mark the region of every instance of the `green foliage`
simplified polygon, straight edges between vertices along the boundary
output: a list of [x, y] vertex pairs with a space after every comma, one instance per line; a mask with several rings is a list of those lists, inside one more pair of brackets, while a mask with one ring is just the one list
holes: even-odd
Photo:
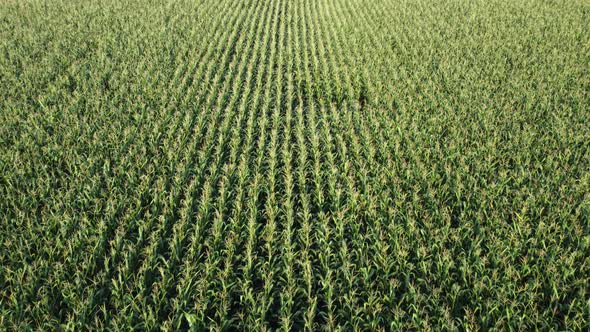
[[589, 330], [590, 324], [590, 3], [585, 0], [448, 0], [289, 0], [117, 1], [7, 0], [0, 2], [0, 326], [2, 330], [382, 330]]

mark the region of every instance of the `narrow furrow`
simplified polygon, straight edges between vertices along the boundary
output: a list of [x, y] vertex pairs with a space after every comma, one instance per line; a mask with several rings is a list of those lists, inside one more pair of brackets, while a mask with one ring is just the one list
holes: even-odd
[[[129, 245], [127, 246], [128, 250], [133, 250], [130, 256], [130, 260], [126, 263], [125, 270], [118, 274], [121, 276], [113, 280], [124, 280], [128, 283], [132, 283], [134, 279], [132, 273], [141, 262], [141, 257], [145, 257], [146, 252], [141, 249], [151, 236], [153, 239], [153, 232], [150, 230], [155, 223], [156, 218], [155, 216], [161, 208], [157, 208], [151, 210], [147, 215], [149, 220], [153, 220], [150, 222], [142, 222], [142, 230], [139, 230], [136, 244]], [[190, 112], [187, 112], [189, 131], [182, 135], [183, 139], [181, 140], [177, 140], [177, 145], [189, 139], [199, 141], [193, 136], [195, 133], [190, 134], [191, 131], [199, 129], [202, 132], [206, 118], [204, 117], [195, 117], [194, 115], [190, 116]], [[181, 154], [176, 154], [171, 162], [169, 167], [167, 167], [168, 171], [173, 171], [179, 160]], [[162, 187], [166, 188], [171, 185], [171, 181], [167, 181], [166, 183], [160, 183], [160, 191], [161, 193], [169, 191], [167, 189], [162, 189]], [[124, 288], [119, 288], [120, 285], [114, 285], [115, 288], [120, 295]], [[174, 177], [175, 181], [179, 180], [181, 177], [178, 176]], [[210, 65], [206, 72], [210, 72], [211, 68]], [[133, 301], [133, 299], [128, 299], [123, 302]], [[203, 72], [200, 68], [196, 73]], [[189, 149], [184, 151], [190, 152], [193, 151]], [[182, 170], [177, 172], [182, 174]], [[186, 172], [183, 176], [188, 176]], [[195, 121], [196, 118], [200, 121]], [[228, 38], [230, 37], [228, 33]]]
[[[161, 174], [156, 173], [159, 167], [153, 167], [150, 173], [155, 176], [151, 179], [143, 175], [142, 177], [146, 181], [142, 187], [146, 189], [143, 192], [141, 200], [137, 200], [137, 208], [131, 211], [119, 223], [121, 226], [138, 225], [139, 227], [137, 231], [130, 229], [117, 231], [118, 237], [113, 243], [119, 244], [112, 249], [113, 252], [108, 262], [114, 267], [117, 262], [123, 262], [117, 258], [126, 257], [125, 263], [127, 268], [132, 268], [138, 264], [139, 252], [142, 245], [147, 239], [154, 222], [145, 222], [144, 215], [150, 220], [149, 216], [154, 214], [157, 209], [153, 207], [149, 210], [144, 209], [143, 206], [155, 198], [152, 193], [158, 192], [162, 192], [167, 185], [171, 176], [166, 174], [174, 169], [168, 167], [164, 168], [167, 173]], [[100, 297], [106, 300], [104, 303], [108, 303], [106, 299], [108, 295], [107, 284], [115, 272], [111, 266], [104, 271], [108, 271], [103, 280], [105, 286], [96, 288], [99, 293], [89, 298]], [[172, 159], [167, 161], [173, 165], [180, 155], [169, 153], [179, 149], [179, 141], [176, 136], [168, 136], [174, 143], [176, 147], [169, 150], [167, 156]], [[178, 126], [183, 118], [182, 116], [172, 116], [162, 117], [165, 119], [175, 119]], [[94, 311], [90, 308], [98, 307], [98, 304], [90, 304], [88, 315], [92, 315]], [[113, 280], [128, 280], [128, 275], [121, 275]], [[180, 87], [187, 87], [191, 84], [189, 80], [184, 80]], [[135, 236], [137, 233], [137, 238], [134, 242], [131, 236]], [[128, 252], [134, 250], [128, 254], [121, 254], [123, 251]], [[161, 162], [166, 162], [166, 158], [161, 158]], [[122, 290], [115, 287], [114, 290], [119, 292]], [[191, 113], [185, 112], [185, 117]], [[131, 218], [136, 222], [130, 223]], [[161, 129], [154, 132], [161, 133]], [[117, 303], [112, 303], [109, 305], [117, 305]], [[156, 146], [161, 145], [156, 141]], [[186, 128], [187, 121], [184, 122]], [[129, 243], [124, 245], [124, 241]], [[96, 257], [102, 257], [97, 254]], [[160, 137], [164, 137], [160, 133]]]
[[334, 213], [337, 207], [341, 192], [337, 186], [337, 170], [333, 153], [332, 140], [330, 133], [330, 125], [327, 118], [326, 100], [321, 91], [329, 88], [326, 83], [321, 68], [327, 68], [324, 43], [317, 16], [312, 13], [319, 13], [313, 9], [313, 4], [306, 0], [306, 12], [311, 22], [310, 29], [313, 33], [311, 47], [314, 79], [319, 80], [315, 88], [321, 90], [316, 92], [317, 99], [312, 99], [312, 103], [317, 105], [318, 111], [319, 151], [319, 167], [318, 171], [320, 180], [318, 189], [326, 199], [318, 214], [318, 228], [316, 232], [316, 240], [320, 251], [318, 255], [319, 267], [318, 276], [320, 287], [318, 304], [321, 314], [320, 319], [328, 330], [335, 330], [338, 326], [338, 290], [334, 281], [338, 270], [334, 270], [337, 264], [333, 247], [334, 242], [332, 233]]
[[[273, 128], [271, 132], [270, 151], [270, 158], [268, 171], [269, 183], [268, 181], [269, 198], [266, 203], [265, 209], [268, 219], [265, 229], [266, 243], [268, 250], [268, 267], [272, 274], [277, 276], [274, 281], [264, 280], [264, 290], [269, 292], [267, 299], [270, 311], [266, 318], [268, 325], [271, 329], [281, 328], [289, 331], [292, 302], [291, 296], [293, 279], [292, 272], [293, 256], [288, 254], [284, 257], [283, 244], [280, 240], [282, 231], [287, 233], [286, 250], [291, 250], [291, 235], [293, 208], [291, 200], [292, 192], [292, 174], [285, 171], [291, 167], [290, 160], [291, 154], [288, 148], [290, 141], [290, 109], [291, 103], [287, 85], [284, 81], [287, 77], [288, 45], [287, 27], [288, 23], [287, 13], [288, 1], [280, 1], [280, 10], [277, 15], [280, 24], [276, 30], [277, 38], [277, 60], [275, 70], [276, 74], [270, 101], [272, 110]], [[282, 269], [286, 269], [286, 281], [290, 290], [283, 289], [280, 274]], [[285, 202], [281, 199], [283, 195], [287, 196]], [[281, 128], [284, 134], [281, 136]], [[283, 208], [278, 207], [283, 204]], [[273, 260], [273, 256], [277, 257]]]
[[[221, 161], [220, 155], [219, 153], [224, 145], [224, 144], [221, 140], [221, 146], [217, 146], [216, 153], [212, 150], [213, 145], [209, 145], [208, 152], [202, 152], [198, 155], [203, 156], [201, 167], [206, 167], [210, 169], [210, 172], [217, 172], [216, 168], [208, 167], [218, 163], [209, 164], [210, 160], [208, 160], [214, 153], [219, 161]], [[222, 125], [222, 128], [220, 132], [220, 140], [228, 134], [227, 129], [231, 118], [228, 114], [225, 119]], [[205, 142], [212, 142], [216, 134], [214, 134], [216, 126], [210, 125], [208, 128], [205, 140]], [[211, 191], [210, 182], [205, 182], [203, 189], [203, 195], [209, 195], [206, 193]], [[223, 104], [219, 104], [215, 107], [220, 111], [215, 112], [219, 115], [216, 116], [219, 117], [224, 106]], [[222, 99], [218, 98], [217, 99], [207, 98], [209, 102], [213, 102], [218, 103], [222, 101]], [[224, 84], [224, 90], [226, 90], [229, 86], [230, 81], [228, 79]], [[213, 174], [212, 174], [214, 179], [218, 175]], [[215, 81], [219, 82], [219, 78]]]
[[[165, 206], [164, 210], [170, 213], [159, 216], [161, 227], [151, 234], [150, 246], [145, 251], [147, 260], [141, 266], [139, 271], [140, 281], [133, 285], [143, 285], [136, 294], [144, 296], [161, 289], [157, 282], [162, 278], [162, 273], [157, 273], [161, 264], [167, 265], [163, 250], [166, 245], [166, 238], [170, 235], [175, 218], [173, 216], [180, 199], [180, 190], [178, 193], [171, 195], [169, 206]], [[217, 69], [214, 80], [213, 91], [220, 91], [215, 99], [209, 97], [205, 99], [208, 104], [204, 109], [213, 108], [220, 116], [228, 101], [232, 85], [241, 78], [241, 74], [234, 75], [233, 71], [238, 62], [239, 58], [234, 56], [235, 52], [241, 52], [242, 48], [247, 49], [247, 45], [243, 35], [239, 35], [238, 39], [226, 50], [230, 53], [226, 53], [227, 69], [221, 70]], [[235, 120], [235, 113], [225, 113], [216, 138], [215, 152], [210, 150], [214, 159], [209, 164], [209, 176], [216, 179], [219, 175], [220, 168], [224, 159], [224, 153], [226, 146], [226, 139], [229, 133], [230, 124]], [[151, 295], [149, 301], [141, 303], [142, 310], [136, 313], [137, 317], [143, 317], [144, 322], [147, 319], [157, 319], [162, 313], [148, 311], [155, 306], [151, 301], [158, 301]], [[245, 24], [251, 28], [253, 21], [248, 19]], [[249, 10], [254, 11], [257, 7], [251, 6]], [[184, 188], [183, 184], [174, 188]], [[245, 69], [243, 64], [238, 71]], [[223, 78], [227, 75], [231, 75], [231, 78]], [[217, 88], [220, 83], [224, 85]], [[209, 145], [212, 149], [215, 145]], [[234, 34], [239, 30], [235, 29]], [[222, 180], [226, 178], [222, 176]]]
[[[221, 175], [222, 180], [220, 186], [237, 187], [235, 191], [243, 191], [240, 181], [244, 181], [247, 173], [246, 162], [251, 143], [254, 120], [252, 111], [247, 115], [245, 104], [251, 92], [253, 81], [251, 77], [253, 68], [257, 65], [261, 58], [259, 53], [260, 47], [258, 38], [255, 38], [247, 49], [249, 53], [240, 64], [237, 75], [240, 79], [234, 80], [230, 101], [228, 105], [221, 107], [229, 111], [237, 113], [236, 125], [232, 126], [229, 143], [229, 153], [226, 159], [222, 154], [224, 150], [217, 151], [216, 163], [225, 163]], [[238, 241], [235, 231], [235, 224], [226, 225], [219, 222], [233, 210], [242, 208], [234, 207], [230, 200], [234, 199], [233, 190], [228, 192], [228, 198], [222, 197], [227, 202], [221, 206], [219, 201], [216, 210], [216, 218], [213, 222], [221, 227], [220, 232], [224, 238], [232, 238], [230, 242], [223, 244], [218, 243], [215, 252], [228, 252], [226, 259], [223, 263], [223, 268], [216, 267], [217, 276], [209, 288], [217, 293], [219, 301], [212, 306], [215, 310], [218, 322], [230, 322], [225, 319], [231, 298], [229, 298], [228, 282], [232, 257], [235, 249], [232, 241]], [[256, 31], [248, 35], [259, 36], [265, 20], [258, 20], [256, 24]], [[244, 129], [242, 130], [245, 120], [247, 123], [246, 134], [248, 138], [243, 140]], [[242, 173], [238, 177], [236, 185], [236, 172]], [[249, 82], [239, 87], [239, 84], [245, 81]], [[172, 274], [167, 279], [172, 280]], [[222, 249], [224, 244], [226, 249]], [[240, 162], [238, 166], [238, 157]]]
[[307, 28], [305, 22], [304, 7], [299, 4], [294, 9], [295, 25], [294, 50], [295, 89], [296, 107], [296, 121], [295, 130], [297, 150], [297, 160], [296, 175], [298, 198], [301, 210], [295, 215], [300, 225], [296, 239], [299, 247], [296, 257], [299, 272], [298, 286], [298, 292], [301, 319], [304, 331], [314, 331], [314, 321], [316, 313], [317, 300], [312, 261], [312, 249], [313, 241], [312, 234], [314, 216], [313, 211], [313, 194], [309, 192], [312, 188], [312, 181], [310, 177], [312, 161], [307, 147], [318, 148], [313, 144], [312, 133], [316, 131], [310, 124], [309, 116], [312, 112], [308, 102], [309, 97], [304, 93], [309, 83], [308, 70], [309, 66], [306, 47]]
[[[340, 41], [331, 24], [327, 24], [325, 18], [320, 15], [328, 43], [327, 49], [328, 61], [331, 67], [332, 81], [336, 82], [336, 99], [330, 104], [330, 121], [334, 129], [334, 141], [338, 163], [342, 168], [339, 173], [341, 177], [343, 195], [339, 202], [334, 220], [335, 224], [338, 245], [339, 266], [338, 279], [343, 281], [342, 288], [339, 292], [341, 297], [341, 317], [354, 329], [358, 329], [357, 314], [354, 310], [357, 308], [356, 300], [358, 287], [355, 266], [359, 265], [354, 252], [350, 252], [355, 242], [355, 233], [351, 230], [351, 226], [359, 222], [359, 197], [353, 173], [355, 172], [349, 158], [348, 146], [343, 137], [348, 131], [340, 117], [341, 113], [346, 114], [354, 110], [349, 109], [350, 101], [348, 97], [352, 89], [350, 81], [347, 76], [342, 75], [344, 51], [338, 44]], [[319, 6], [321, 13], [331, 14], [330, 17], [333, 22], [337, 16], [332, 10]], [[333, 54], [340, 53], [339, 57]]]
[[[273, 37], [276, 36], [272, 33], [279, 21], [273, 18], [272, 10], [265, 15], [267, 19], [265, 29], [263, 33], [263, 44], [260, 55], [264, 60], [260, 65], [265, 67], [258, 71], [253, 98], [254, 102], [249, 108], [254, 109], [261, 109], [258, 123], [259, 127], [254, 164], [250, 173], [251, 179], [248, 184], [246, 209], [245, 213], [247, 233], [242, 273], [239, 284], [240, 296], [240, 305], [243, 309], [237, 314], [245, 318], [243, 326], [256, 330], [261, 330], [264, 322], [257, 318], [258, 304], [260, 300], [255, 288], [260, 281], [261, 276], [257, 276], [254, 271], [258, 264], [257, 246], [258, 222], [261, 218], [259, 207], [263, 193], [263, 163], [265, 156], [269, 120], [272, 108], [264, 107], [264, 103], [270, 94], [269, 83], [263, 88], [263, 82], [270, 82], [273, 75], [273, 65], [275, 50]], [[278, 8], [279, 1], [273, 1]]]
[[317, 113], [319, 109], [318, 98], [319, 82], [315, 81], [318, 75], [317, 44], [317, 31], [313, 24], [309, 1], [304, 1], [300, 12], [303, 18], [302, 41], [304, 73], [304, 81], [300, 87], [304, 92], [305, 97], [304, 104], [308, 114], [306, 124], [307, 134], [310, 139], [312, 158], [313, 189], [311, 210], [314, 215], [315, 222], [310, 226], [311, 237], [310, 242], [313, 249], [310, 254], [310, 260], [313, 264], [309, 272], [313, 277], [312, 284], [307, 287], [311, 289], [309, 297], [313, 296], [312, 305], [308, 308], [306, 325], [314, 329], [320, 324], [325, 324], [327, 329], [334, 329], [335, 322], [332, 281], [333, 275], [330, 266], [331, 255], [329, 217], [326, 213], [327, 203], [325, 189], [321, 138], [320, 131], [321, 114]]
[[[157, 112], [148, 112], [149, 116], [160, 117], [164, 119], [163, 121], [151, 121], [150, 118], [145, 119], [145, 123], [152, 124], [152, 123], [161, 125], [165, 128], [172, 119], [176, 119], [171, 130], [158, 129], [152, 130], [143, 129], [139, 132], [146, 133], [152, 133], [165, 132], [174, 133], [179, 127], [181, 117], [179, 116], [178, 112], [173, 116], [162, 115]], [[147, 202], [143, 198], [138, 201], [136, 207], [125, 212], [120, 212], [122, 215], [121, 219], [117, 224], [121, 226], [137, 225], [137, 216], [143, 214], [143, 205]], [[121, 248], [122, 242], [121, 240], [130, 232], [132, 228], [126, 228], [124, 232], [122, 227], [119, 231], [115, 231], [117, 238], [109, 242], [117, 245], [114, 249], [115, 255], [108, 261], [112, 264], [119, 259], [117, 257], [122, 257], [119, 253]], [[150, 183], [154, 184], [156, 180], [150, 180], [143, 176], [143, 184], [139, 185], [140, 191], [145, 188], [140, 197], [146, 197], [149, 185], [144, 181], [153, 181]], [[160, 135], [161, 144], [164, 146], [168, 145], [168, 141], [173, 139], [174, 135], [169, 135], [165, 138]], [[148, 75], [153, 77], [154, 83], [159, 76], [154, 74], [157, 72], [157, 67], [153, 66], [150, 70]], [[179, 79], [179, 75], [180, 71], [176, 71], [171, 78], [173, 82]], [[133, 157], [138, 158], [138, 153], [130, 152], [128, 151], [126, 155], [130, 158]], [[129, 174], [134, 174], [129, 172], [120, 172], [121, 176], [126, 175], [125, 179], [129, 179]], [[121, 167], [128, 167], [129, 164], [133, 164], [129, 161], [121, 163]], [[94, 254], [93, 257], [100, 259], [101, 254]], [[115, 225], [114, 219], [106, 224]], [[146, 164], [143, 164], [144, 170], [148, 167], [153, 167]], [[162, 107], [162, 111], [167, 112], [166, 107]], [[148, 141], [147, 137], [143, 139], [139, 138], [142, 141]], [[122, 146], [131, 145], [130, 141]], [[103, 239], [108, 239], [110, 236], [103, 236]], [[91, 295], [86, 298], [94, 298], [94, 295]], [[92, 263], [91, 266], [96, 266], [96, 263]], [[158, 160], [158, 158], [150, 158], [153, 160]], [[135, 174], [140, 174], [144, 172], [141, 171]], [[156, 143], [156, 147], [160, 145], [160, 143]], [[178, 57], [182, 54], [180, 51]], [[166, 100], [168, 98], [163, 98], [162, 100]], [[103, 289], [98, 287], [99, 291]], [[94, 271], [91, 275], [96, 274]], [[81, 248], [76, 249], [80, 250]], [[138, 146], [142, 145], [134, 145]]]
[[293, 44], [296, 36], [293, 36], [293, 7], [289, 1], [282, 15], [285, 22], [283, 45], [284, 55], [280, 53], [279, 58], [283, 63], [279, 70], [286, 74], [283, 78], [279, 109], [282, 114], [283, 130], [280, 151], [281, 169], [280, 186], [284, 189], [280, 191], [283, 197], [279, 214], [279, 224], [283, 226], [279, 236], [281, 242], [279, 251], [282, 258], [280, 266], [281, 274], [278, 285], [280, 307], [278, 320], [282, 330], [287, 331], [298, 329], [301, 321], [297, 304], [297, 286], [298, 272], [296, 266], [296, 234], [299, 228], [296, 222], [296, 213], [298, 209], [298, 205], [295, 188], [295, 174], [294, 170], [295, 160], [295, 153], [293, 146], [295, 135], [292, 128], [294, 120], [293, 115], [295, 101], [294, 74], [293, 76], [295, 66]]
[[[165, 271], [171, 275], [167, 279], [171, 281], [173, 276], [177, 275], [179, 269], [189, 269], [192, 264], [183, 264], [186, 246], [191, 234], [194, 230], [194, 224], [189, 223], [190, 217], [189, 215], [194, 208], [194, 192], [195, 182], [191, 181], [179, 215], [181, 222], [174, 225], [171, 248], [173, 263], [172, 268]], [[238, 224], [241, 213], [244, 191], [242, 187], [248, 176], [248, 166], [253, 146], [253, 135], [257, 122], [255, 122], [255, 108], [250, 108], [247, 118], [245, 137], [243, 148], [233, 149], [229, 161], [230, 166], [236, 163], [236, 159], [240, 159], [237, 174], [238, 181], [236, 190], [241, 192], [236, 195], [237, 199], [232, 218]], [[243, 93], [233, 93], [237, 96], [241, 96], [238, 108], [240, 113], [246, 112], [246, 105], [251, 95], [255, 93], [256, 83], [254, 79], [254, 73], [262, 66], [262, 51], [265, 47], [264, 39], [261, 46], [260, 40], [256, 38], [253, 48], [254, 55], [248, 64], [243, 78], [249, 82]], [[175, 328], [180, 328], [182, 317], [179, 313], [186, 310], [186, 304], [180, 305], [179, 299], [175, 298], [179, 291], [185, 292], [185, 287], [181, 286], [187, 280], [183, 278], [177, 284], [171, 283], [167, 286], [168, 294], [172, 293], [172, 303], [174, 315], [168, 318], [173, 319]], [[232, 135], [232, 146], [236, 146], [241, 134]], [[266, 28], [268, 29], [268, 15], [263, 15]], [[260, 35], [262, 24], [257, 27], [256, 35]], [[241, 149], [245, 150], [238, 156], [235, 152]], [[258, 75], [257, 83], [261, 81], [262, 76]], [[225, 269], [229, 268], [230, 264], [226, 262]], [[176, 287], [178, 290], [170, 290], [170, 287]], [[234, 130], [240, 129], [237, 125]], [[236, 80], [234, 85], [240, 82]]]
[[[256, 197], [260, 197], [262, 208], [260, 212], [256, 206], [250, 206], [249, 237], [247, 248], [252, 244], [256, 228], [255, 224], [258, 215], [266, 222], [262, 227], [260, 234], [261, 244], [256, 247], [260, 252], [249, 254], [257, 258], [254, 264], [255, 273], [253, 274], [251, 283], [247, 282], [243, 287], [253, 303], [254, 310], [250, 312], [246, 320], [252, 322], [261, 329], [268, 325], [269, 320], [268, 313], [274, 303], [273, 279], [275, 259], [273, 252], [273, 245], [277, 214], [276, 210], [276, 199], [274, 190], [277, 168], [276, 159], [277, 141], [279, 120], [276, 109], [271, 103], [271, 97], [278, 74], [275, 69], [278, 64], [277, 55], [280, 49], [278, 31], [282, 23], [280, 17], [281, 7], [285, 5], [283, 1], [272, 1], [275, 6], [270, 14], [273, 19], [273, 24], [268, 33], [269, 42], [266, 55], [267, 62], [265, 83], [259, 106], [268, 117], [267, 118], [270, 123], [269, 133], [259, 137], [259, 147], [265, 146], [264, 158], [260, 153], [257, 162], [260, 167], [260, 172], [266, 171], [257, 187], [252, 188], [252, 194]], [[257, 184], [259, 177], [255, 176], [253, 184]]]
[[[216, 315], [215, 320], [217, 328], [223, 330], [229, 328], [233, 317], [238, 309], [234, 304], [237, 299], [242, 296], [241, 290], [244, 290], [232, 278], [239, 278], [236, 269], [240, 269], [243, 257], [237, 250], [245, 245], [246, 240], [241, 235], [249, 225], [243, 220], [248, 208], [244, 201], [250, 190], [247, 182], [252, 170], [259, 175], [260, 157], [253, 170], [249, 169], [253, 161], [254, 137], [256, 127], [255, 123], [260, 123], [261, 131], [259, 141], [264, 142], [264, 130], [266, 121], [260, 119], [256, 103], [259, 102], [262, 89], [262, 79], [265, 72], [264, 61], [269, 40], [268, 36], [272, 18], [269, 14], [273, 6], [267, 5], [262, 14], [255, 36], [261, 36], [254, 41], [255, 55], [248, 64], [244, 80], [248, 82], [245, 92], [240, 94], [240, 103], [236, 108], [241, 112], [248, 110], [248, 119], [246, 129], [236, 128], [246, 135], [244, 140], [240, 135], [234, 136], [236, 140], [242, 139], [242, 145], [238, 148], [241, 152], [239, 156], [234, 152], [230, 157], [230, 164], [236, 163], [239, 157], [239, 164], [234, 176], [237, 180], [234, 186], [235, 196], [229, 196], [233, 203], [228, 204], [228, 217], [229, 225], [226, 238], [231, 239], [225, 243], [225, 248], [220, 250], [225, 256], [218, 271], [217, 281], [212, 289], [217, 291]], [[255, 105], [247, 106], [251, 100], [255, 100]], [[254, 183], [254, 190], [258, 190], [257, 183]], [[259, 153], [264, 150], [260, 149]]]
[[[354, 95], [351, 80], [346, 76], [341, 75], [335, 80], [344, 80], [344, 97], [349, 99], [331, 106], [331, 116], [332, 122], [336, 127], [336, 141], [340, 163], [343, 167], [342, 172], [346, 195], [341, 211], [346, 211], [346, 218], [342, 212], [336, 225], [340, 244], [339, 255], [342, 274], [337, 278], [346, 282], [342, 295], [344, 299], [343, 308], [343, 315], [353, 328], [358, 329], [361, 323], [358, 319], [362, 314], [356, 311], [361, 308], [358, 304], [358, 298], [366, 294], [359, 294], [359, 290], [365, 289], [361, 283], [359, 268], [363, 268], [363, 262], [371, 261], [361, 257], [366, 242], [362, 235], [361, 224], [371, 222], [360, 217], [360, 211], [367, 210], [362, 204], [361, 194], [357, 188], [357, 175], [360, 171], [355, 166], [355, 160], [362, 165], [360, 169], [366, 169], [364, 162], [358, 155], [358, 149], [355, 158], [349, 159], [351, 155], [347, 147], [358, 147], [354, 133], [340, 117], [342, 113], [346, 116], [353, 112], [370, 112], [359, 105], [360, 109], [355, 109], [357, 102], [361, 104], [362, 100], [356, 101], [349, 96]], [[338, 33], [324, 19], [324, 26], [330, 27], [328, 33], [330, 64], [337, 64], [339, 69], [347, 67], [344, 59], [347, 59], [345, 50], [349, 50], [348, 45], [344, 45]], [[333, 13], [330, 18], [339, 17], [340, 8], [325, 9], [321, 10], [322, 13]], [[339, 53], [341, 56], [334, 56], [333, 53]], [[341, 24], [342, 20], [338, 18], [337, 21]], [[336, 110], [337, 105], [342, 105]]]
[[[364, 207], [364, 216], [359, 220], [366, 220], [365, 228], [368, 232], [364, 239], [357, 239], [355, 243], [368, 243], [373, 245], [357, 248], [359, 262], [365, 262], [359, 266], [363, 276], [363, 284], [358, 288], [368, 290], [364, 297], [365, 304], [358, 306], [364, 309], [368, 305], [378, 308], [389, 308], [391, 304], [385, 300], [395, 298], [389, 282], [382, 282], [389, 280], [393, 277], [387, 258], [389, 255], [388, 251], [390, 247], [386, 229], [381, 226], [381, 220], [385, 219], [384, 215], [390, 208], [387, 203], [391, 198], [386, 194], [394, 188], [381, 187], [384, 185], [374, 180], [381, 174], [390, 174], [392, 162], [384, 165], [383, 161], [388, 157], [383, 154], [390, 142], [381, 136], [384, 129], [379, 128], [381, 124], [374, 122], [377, 120], [372, 109], [360, 109], [364, 112], [355, 112], [347, 115], [346, 125], [351, 134], [351, 144], [353, 148], [353, 159], [359, 163], [358, 172], [362, 196], [366, 199]], [[373, 310], [359, 315], [368, 315], [370, 319], [366, 328], [374, 329], [385, 324], [384, 320], [380, 322], [377, 317], [389, 314], [380, 310]], [[347, 15], [345, 19], [349, 22], [354, 22], [360, 15], [352, 15], [352, 13], [362, 13], [359, 7], [349, 8], [350, 3], [346, 1], [342, 6], [346, 8]], [[353, 50], [353, 58], [361, 58], [358, 45], [346, 45], [346, 49]], [[355, 223], [356, 227], [351, 234], [362, 234], [360, 228], [362, 223]], [[381, 153], [379, 159], [373, 146], [378, 146]], [[377, 197], [376, 192], [386, 193]], [[378, 206], [373, 202], [384, 202]], [[385, 298], [380, 294], [384, 293], [389, 295]], [[380, 275], [372, 271], [381, 271]], [[357, 24], [366, 24], [362, 21]], [[345, 42], [350, 40], [344, 37]]]

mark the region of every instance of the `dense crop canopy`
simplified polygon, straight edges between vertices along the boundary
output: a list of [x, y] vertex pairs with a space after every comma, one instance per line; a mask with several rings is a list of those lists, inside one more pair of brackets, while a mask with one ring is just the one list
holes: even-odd
[[588, 330], [590, 323], [590, 4], [587, 0], [133, 0], [1, 0], [0, 5], [0, 329], [205, 330], [416, 330], [533, 329]]

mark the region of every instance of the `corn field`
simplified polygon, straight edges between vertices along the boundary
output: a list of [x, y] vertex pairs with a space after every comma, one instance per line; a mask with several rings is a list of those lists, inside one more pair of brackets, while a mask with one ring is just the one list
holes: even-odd
[[0, 0], [0, 330], [227, 331], [237, 330], [372, 331], [441, 330], [590, 330], [590, 3], [586, 0], [297, 0]]

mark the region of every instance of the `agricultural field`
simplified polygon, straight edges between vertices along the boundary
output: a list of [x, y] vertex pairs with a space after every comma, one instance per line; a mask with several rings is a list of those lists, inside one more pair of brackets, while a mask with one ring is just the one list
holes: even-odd
[[413, 330], [590, 330], [590, 1], [586, 0], [71, 0], [0, 0], [0, 330], [171, 330], [328, 330], [404, 331]]

